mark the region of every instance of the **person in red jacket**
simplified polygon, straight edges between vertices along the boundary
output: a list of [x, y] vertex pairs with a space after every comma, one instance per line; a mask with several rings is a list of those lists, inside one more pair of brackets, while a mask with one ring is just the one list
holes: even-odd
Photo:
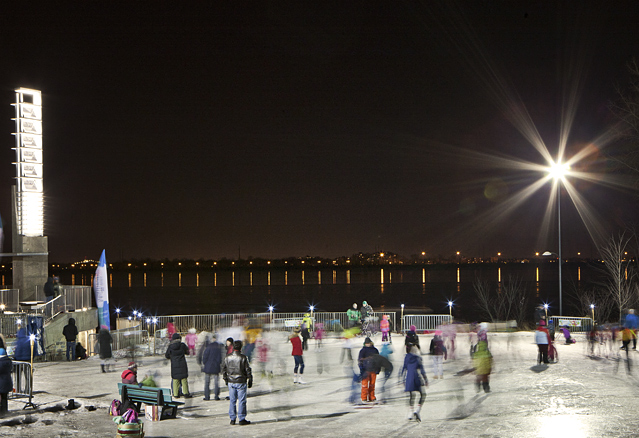
[[[305, 384], [306, 382], [302, 380], [302, 376], [304, 369], [304, 365], [303, 356], [302, 341], [300, 337], [300, 328], [296, 327], [293, 331], [289, 338], [292, 345], [292, 355], [295, 361], [294, 372], [294, 383]], [[297, 373], [299, 368], [299, 374]]]
[[137, 376], [137, 364], [134, 362], [129, 362], [128, 367], [121, 375], [123, 385], [124, 384], [133, 384], [138, 385]]

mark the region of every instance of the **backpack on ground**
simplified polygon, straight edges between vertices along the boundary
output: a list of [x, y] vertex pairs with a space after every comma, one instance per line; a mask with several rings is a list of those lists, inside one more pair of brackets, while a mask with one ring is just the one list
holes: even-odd
[[118, 416], [120, 415], [120, 411], [121, 403], [118, 399], [114, 399], [111, 403], [109, 411], [109, 415], [114, 416]]

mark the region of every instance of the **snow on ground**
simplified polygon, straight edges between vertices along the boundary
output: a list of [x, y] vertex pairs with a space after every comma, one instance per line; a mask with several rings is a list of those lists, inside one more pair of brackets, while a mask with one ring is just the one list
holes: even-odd
[[[276, 343], [279, 353], [274, 367], [275, 377], [271, 380], [260, 377], [254, 361], [255, 384], [249, 392], [248, 419], [254, 423], [247, 426], [229, 426], [228, 401], [202, 401], [203, 379], [194, 358], [189, 358], [190, 384], [195, 397], [187, 400], [176, 419], [145, 423], [146, 437], [209, 436], [282, 436], [300, 434], [307, 436], [433, 436], [456, 437], [479, 436], [492, 437], [601, 437], [638, 436], [639, 420], [636, 416], [639, 356], [634, 350], [628, 355], [635, 366], [628, 370], [628, 362], [616, 346], [610, 352], [602, 348], [597, 357], [587, 357], [587, 344], [582, 336], [575, 345], [557, 344], [559, 360], [558, 364], [536, 365], [537, 350], [531, 332], [491, 334], [488, 339], [494, 362], [490, 394], [476, 393], [473, 374], [454, 375], [471, 367], [468, 336], [461, 333], [457, 339], [457, 358], [444, 363], [444, 380], [433, 380], [430, 356], [423, 356], [430, 382], [421, 415], [423, 422], [407, 421], [407, 399], [397, 375], [403, 361], [403, 337], [395, 336], [393, 361], [395, 369], [386, 386], [383, 404], [359, 406], [348, 403], [351, 387], [343, 366], [339, 364], [341, 340], [325, 340], [322, 351], [315, 351], [313, 341], [304, 356], [306, 385], [293, 385], [290, 346], [282, 338]], [[35, 401], [39, 409], [22, 411], [24, 400], [11, 400], [9, 406], [10, 414], [0, 420], [0, 435], [27, 437], [63, 437], [114, 436], [116, 428], [106, 410], [111, 400], [117, 397], [117, 384], [128, 360], [119, 360], [113, 373], [100, 373], [99, 360], [35, 364]], [[170, 366], [162, 357], [145, 357], [140, 359], [139, 375], [155, 372], [159, 386], [170, 387]], [[71, 397], [80, 404], [80, 408], [69, 411], [62, 409]], [[426, 351], [431, 337], [423, 334], [419, 339]], [[357, 338], [353, 352], [355, 358], [363, 341]], [[373, 338], [378, 348], [382, 345], [378, 336]], [[384, 379], [379, 376], [378, 389]]]

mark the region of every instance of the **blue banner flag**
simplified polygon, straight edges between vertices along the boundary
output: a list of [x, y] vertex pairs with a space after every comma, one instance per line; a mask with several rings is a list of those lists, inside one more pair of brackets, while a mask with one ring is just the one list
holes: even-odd
[[110, 330], [110, 317], [108, 293], [108, 286], [105, 250], [103, 250], [95, 273], [93, 285], [98, 311], [99, 321], [100, 328], [105, 328]]

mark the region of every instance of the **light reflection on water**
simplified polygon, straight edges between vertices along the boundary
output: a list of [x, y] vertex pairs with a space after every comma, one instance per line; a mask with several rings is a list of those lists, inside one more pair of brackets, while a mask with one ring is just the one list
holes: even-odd
[[[157, 309], [158, 314], [177, 313], [212, 313], [250, 310], [261, 311], [266, 299], [274, 301], [280, 311], [294, 311], [312, 302], [323, 301], [318, 303], [321, 309], [329, 311], [343, 311], [354, 303], [367, 300], [375, 307], [396, 308], [403, 302], [409, 307], [429, 307], [436, 313], [447, 313], [446, 303], [450, 297], [455, 299], [458, 316], [470, 318], [474, 316], [474, 284], [476, 277], [491, 281], [495, 290], [499, 287], [501, 280], [509, 276], [520, 277], [529, 291], [531, 309], [538, 300], [557, 303], [558, 278], [555, 264], [506, 264], [498, 267], [493, 265], [450, 265], [426, 267], [391, 266], [349, 269], [314, 269], [222, 270], [216, 271], [204, 269], [179, 271], [157, 271], [151, 270], [109, 271], [110, 294], [113, 305], [141, 304]], [[564, 264], [564, 287], [584, 287], [593, 280], [595, 273], [591, 267]], [[93, 272], [80, 273], [61, 273], [61, 284], [90, 285]], [[564, 306], [569, 305], [564, 298]]]

